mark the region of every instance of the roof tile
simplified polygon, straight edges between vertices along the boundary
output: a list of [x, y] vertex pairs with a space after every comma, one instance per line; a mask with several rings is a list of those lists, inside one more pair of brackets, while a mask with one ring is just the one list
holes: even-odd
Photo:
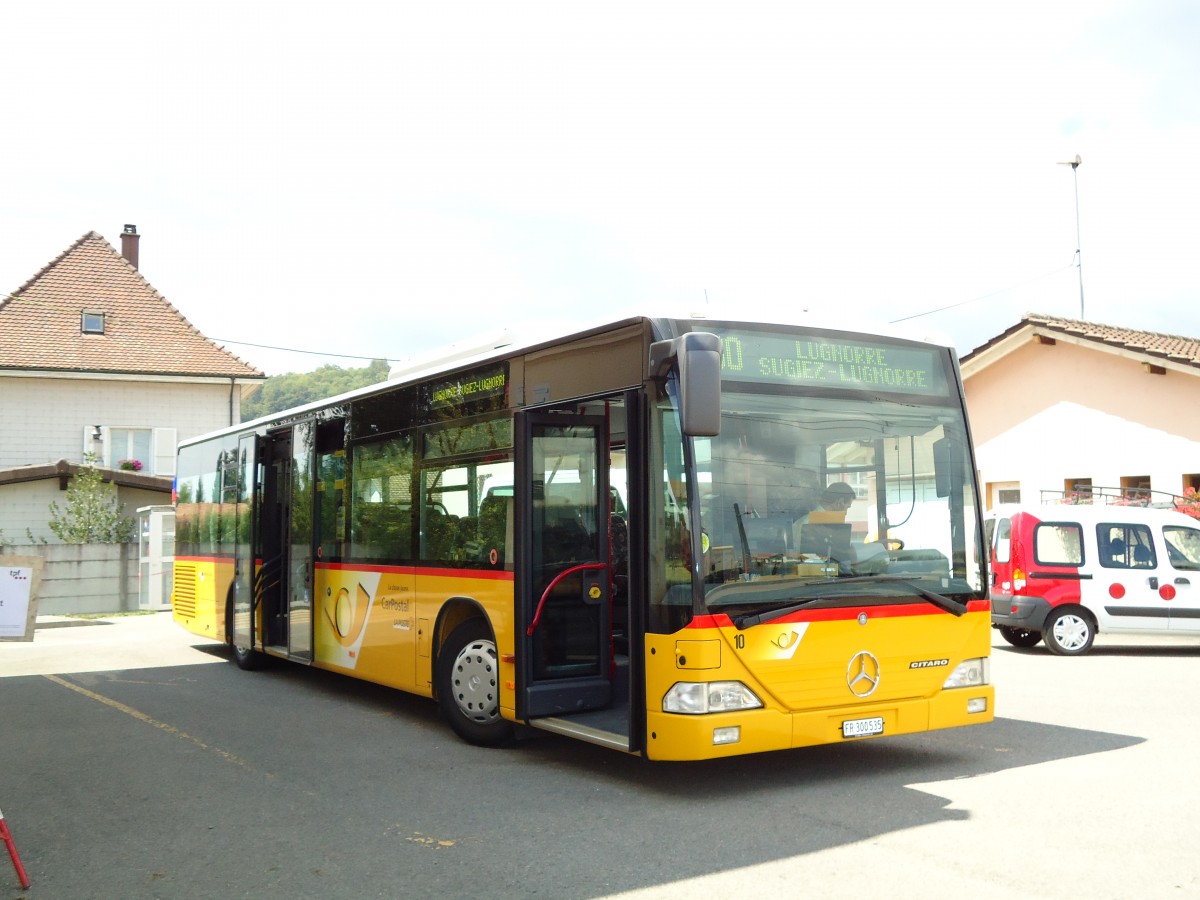
[[1054, 331], [1103, 344], [1122, 347], [1187, 365], [1200, 367], [1200, 339], [1183, 336], [1144, 331], [1087, 321], [1068, 319], [1034, 313], [1026, 313], [1018, 324], [962, 357], [965, 361], [980, 354], [1022, 328], [1029, 326], [1040, 326], [1043, 330]]
[[[172, 304], [156, 291], [102, 236], [91, 230], [19, 288], [0, 301], [0, 368], [165, 375], [264, 378], [264, 373], [202, 335]], [[85, 312], [104, 313], [104, 334], [84, 334], [80, 315]]]

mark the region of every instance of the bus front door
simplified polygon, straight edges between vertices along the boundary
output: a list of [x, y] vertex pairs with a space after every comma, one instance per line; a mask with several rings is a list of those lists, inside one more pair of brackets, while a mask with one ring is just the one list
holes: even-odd
[[518, 643], [518, 718], [561, 717], [609, 706], [612, 699], [610, 577], [608, 526], [608, 440], [604, 418], [540, 411], [518, 415], [517, 558], [516, 576]]

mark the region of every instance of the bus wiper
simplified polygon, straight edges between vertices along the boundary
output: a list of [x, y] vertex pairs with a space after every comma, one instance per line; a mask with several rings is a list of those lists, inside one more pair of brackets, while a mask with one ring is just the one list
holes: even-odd
[[784, 607], [751, 614], [744, 614], [732, 618], [733, 623], [738, 630], [744, 630], [749, 627], [778, 619], [784, 617], [824, 598], [820, 597], [813, 597]]
[[922, 587], [906, 576], [881, 574], [879, 575], [858, 576], [839, 580], [839, 584], [850, 583], [873, 582], [877, 583], [884, 582], [902, 585], [908, 588], [918, 596], [936, 606], [956, 616], [961, 616], [966, 612], [967, 608], [966, 604]]
[[[901, 585], [935, 606], [956, 616], [962, 616], [966, 611], [966, 605], [941, 594], [926, 589], [902, 576], [894, 575], [867, 575], [824, 580], [807, 586], [832, 585], [839, 586], [866, 583], [885, 583]], [[735, 617], [732, 621], [739, 630], [779, 619], [805, 607], [825, 597], [814, 597], [788, 606]]]

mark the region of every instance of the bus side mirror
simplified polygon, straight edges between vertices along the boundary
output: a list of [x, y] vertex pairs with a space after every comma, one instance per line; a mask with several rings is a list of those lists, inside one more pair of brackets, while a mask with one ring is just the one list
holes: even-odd
[[651, 345], [649, 364], [651, 377], [666, 377], [673, 362], [678, 372], [679, 394], [678, 400], [683, 434], [693, 436], [717, 436], [720, 432], [720, 393], [721, 341], [715, 334], [701, 332], [690, 332], [669, 341], [660, 341]]
[[935, 475], [935, 492], [937, 497], [946, 497], [961, 489], [963, 479], [961, 471], [960, 458], [955, 452], [952, 440], [946, 436], [934, 442], [932, 448], [933, 452]]

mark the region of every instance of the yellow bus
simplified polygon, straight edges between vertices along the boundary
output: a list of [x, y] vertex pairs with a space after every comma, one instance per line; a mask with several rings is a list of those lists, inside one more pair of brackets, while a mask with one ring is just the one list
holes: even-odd
[[227, 642], [243, 669], [274, 656], [434, 698], [459, 736], [480, 745], [500, 745], [527, 728], [554, 732], [655, 760], [693, 760], [902, 734], [991, 721], [990, 628], [978, 487], [956, 355], [947, 347], [867, 334], [746, 322], [634, 317], [546, 340], [490, 345], [392, 372], [386, 382], [180, 443], [178, 458], [173, 616], [188, 631]]

